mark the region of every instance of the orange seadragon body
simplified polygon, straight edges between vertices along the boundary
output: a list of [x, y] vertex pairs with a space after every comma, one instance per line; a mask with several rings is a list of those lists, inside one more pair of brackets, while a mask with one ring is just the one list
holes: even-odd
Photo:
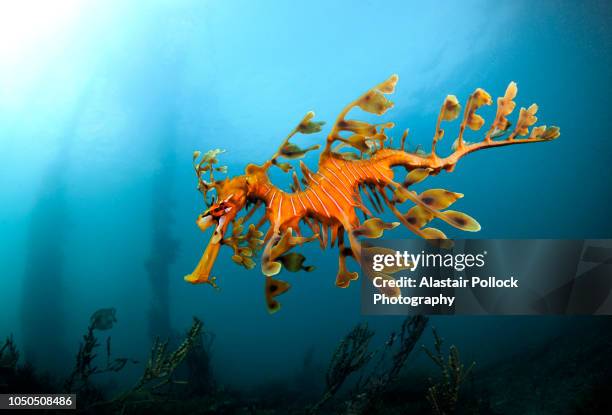
[[[398, 78], [394, 75], [347, 106], [341, 113], [333, 126], [319, 160], [318, 171], [312, 172], [301, 162], [303, 188], [294, 172], [292, 192], [286, 192], [271, 183], [267, 171], [274, 165], [286, 171], [292, 169], [288, 163], [280, 162], [279, 158], [298, 159], [319, 146], [302, 149], [289, 141], [297, 133], [309, 134], [320, 131], [323, 123], [311, 121], [314, 115], [311, 111], [287, 137], [270, 160], [260, 166], [248, 164], [244, 175], [216, 181], [212, 171], [224, 171], [223, 167], [215, 167], [220, 150], [210, 151], [200, 158], [200, 152], [194, 153], [194, 165], [198, 179], [198, 186], [210, 208], [198, 217], [197, 223], [202, 230], [216, 226], [210, 241], [195, 271], [184, 278], [189, 282], [217, 284], [210, 274], [221, 245], [228, 245], [234, 250], [233, 261], [249, 269], [254, 267], [253, 255], [263, 247], [261, 270], [266, 277], [265, 292], [268, 309], [272, 312], [281, 307], [274, 297], [288, 290], [290, 284], [273, 278], [284, 267], [291, 271], [313, 269], [303, 265], [304, 257], [290, 250], [294, 247], [315, 240], [324, 248], [338, 244], [340, 268], [335, 283], [340, 287], [348, 287], [350, 281], [357, 279], [358, 273], [347, 271], [346, 256], [359, 260], [361, 253], [359, 238], [379, 238], [385, 231], [401, 224], [420, 237], [433, 240], [443, 245], [450, 243], [443, 232], [425, 225], [437, 218], [456, 228], [467, 231], [478, 231], [481, 225], [465, 213], [446, 209], [464, 195], [443, 189], [430, 189], [418, 194], [408, 188], [443, 170], [452, 171], [460, 158], [467, 154], [480, 149], [552, 140], [560, 136], [558, 127], [531, 127], [536, 121], [537, 105], [521, 109], [515, 129], [509, 132], [510, 124], [506, 118], [515, 108], [516, 83], [509, 84], [504, 96], [499, 98], [496, 118], [481, 142], [468, 144], [463, 138], [465, 129], [479, 130], [485, 122], [476, 112], [479, 107], [491, 104], [491, 97], [483, 89], [477, 89], [467, 100], [453, 154], [440, 158], [436, 153], [436, 146], [445, 134], [440, 127], [442, 121], [452, 121], [460, 115], [461, 107], [453, 95], [447, 97], [440, 111], [430, 154], [405, 151], [406, 132], [402, 138], [399, 150], [384, 146], [388, 138], [384, 130], [393, 127], [392, 123], [373, 125], [362, 121], [346, 120], [345, 116], [355, 107], [380, 115], [394, 105], [384, 96], [393, 92]], [[361, 198], [365, 194], [376, 211], [382, 211], [384, 203], [400, 222], [387, 223], [375, 217]], [[260, 221], [245, 228], [245, 224], [261, 204], [266, 208]], [[403, 166], [409, 173], [402, 182], [395, 181], [395, 166]], [[244, 217], [237, 218], [238, 212], [251, 204], [255, 205]], [[206, 193], [214, 189], [217, 197], [210, 203], [206, 200]], [[258, 230], [266, 223], [270, 224], [264, 240], [259, 239], [263, 234]], [[406, 201], [414, 204], [407, 212], [401, 212], [401, 206]], [[312, 231], [311, 236], [301, 236], [304, 223]], [[359, 153], [339, 151], [344, 147], [356, 149]], [[367, 219], [361, 223], [358, 216], [360, 210]], [[204, 177], [208, 172], [211, 176], [207, 182]], [[232, 227], [231, 235], [227, 236], [230, 223]], [[345, 246], [345, 235], [349, 245]]]

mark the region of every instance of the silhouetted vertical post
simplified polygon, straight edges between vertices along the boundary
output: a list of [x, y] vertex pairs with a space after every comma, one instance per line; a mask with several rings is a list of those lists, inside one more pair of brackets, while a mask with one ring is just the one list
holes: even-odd
[[67, 167], [71, 157], [70, 153], [76, 133], [91, 94], [91, 84], [86, 86], [80, 97], [77, 101], [61, 137], [57, 158], [50, 163], [42, 178], [41, 188], [30, 216], [25, 261], [21, 308], [21, 315], [23, 339], [23, 348], [25, 360], [33, 364], [62, 370], [68, 357], [64, 341], [67, 333], [65, 325], [66, 305], [69, 300], [65, 295], [65, 256], [64, 247], [70, 224], [70, 213], [67, 201], [66, 180]]
[[175, 176], [176, 164], [174, 145], [175, 133], [172, 127], [174, 121], [170, 115], [163, 121], [167, 124], [161, 128], [162, 134], [159, 140], [159, 168], [152, 179], [151, 216], [151, 253], [145, 264], [151, 286], [152, 299], [149, 314], [149, 333], [153, 338], [157, 336], [166, 337], [171, 336], [170, 311], [170, 293], [169, 289], [170, 269], [175, 260], [178, 246], [178, 241], [172, 236], [171, 229], [173, 222], [173, 181]]

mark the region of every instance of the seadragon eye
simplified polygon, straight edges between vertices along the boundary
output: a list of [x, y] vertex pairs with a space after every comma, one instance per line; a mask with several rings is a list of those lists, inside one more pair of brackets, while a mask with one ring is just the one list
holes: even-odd
[[225, 202], [221, 202], [216, 206], [212, 208], [209, 212], [212, 216], [219, 217], [224, 215], [229, 212], [232, 208], [232, 206]]

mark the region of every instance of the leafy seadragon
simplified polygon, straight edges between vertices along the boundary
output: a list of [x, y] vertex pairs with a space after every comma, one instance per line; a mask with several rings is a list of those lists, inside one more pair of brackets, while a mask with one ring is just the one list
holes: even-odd
[[[309, 134], [321, 131], [323, 122], [313, 122], [314, 112], [309, 112], [285, 139], [271, 159], [261, 165], [248, 164], [243, 175], [215, 181], [213, 171], [225, 171], [224, 167], [216, 165], [220, 150], [194, 153], [194, 166], [198, 179], [198, 188], [203, 193], [208, 209], [196, 219], [202, 231], [213, 225], [215, 230], [197, 268], [184, 279], [192, 283], [208, 283], [216, 287], [216, 278], [210, 274], [222, 244], [234, 249], [233, 261], [249, 269], [254, 267], [253, 255], [263, 249], [261, 269], [265, 277], [265, 293], [268, 310], [273, 313], [281, 307], [275, 297], [289, 290], [289, 283], [273, 278], [284, 266], [290, 271], [313, 269], [303, 265], [304, 256], [290, 251], [295, 246], [318, 240], [323, 249], [337, 243], [339, 254], [339, 269], [335, 285], [344, 288], [358, 278], [358, 273], [348, 271], [346, 261], [349, 256], [359, 261], [363, 251], [358, 238], [379, 238], [385, 231], [401, 224], [417, 235], [446, 247], [451, 243], [443, 232], [427, 225], [436, 218], [460, 230], [474, 232], [480, 229], [478, 222], [467, 214], [447, 208], [464, 195], [443, 189], [430, 189], [418, 194], [409, 187], [443, 170], [452, 171], [460, 158], [471, 152], [488, 148], [553, 140], [560, 135], [559, 128], [542, 126], [531, 128], [536, 122], [537, 104], [521, 109], [513, 131], [507, 117], [515, 108], [516, 84], [511, 82], [502, 97], [497, 98], [497, 115], [481, 142], [469, 143], [463, 139], [466, 128], [480, 131], [485, 120], [476, 113], [479, 108], [492, 103], [491, 96], [481, 88], [476, 89], [467, 100], [452, 154], [446, 157], [437, 156], [436, 145], [445, 135], [440, 123], [457, 119], [462, 111], [456, 96], [447, 96], [439, 112], [430, 154], [420, 151], [410, 152], [404, 148], [408, 129], [403, 134], [399, 148], [391, 148], [386, 131], [393, 123], [374, 124], [345, 118], [356, 107], [373, 114], [381, 115], [394, 105], [386, 96], [394, 91], [399, 76], [393, 75], [352, 102], [342, 110], [332, 128], [320, 157], [318, 172], [311, 171], [300, 161], [303, 188], [294, 171], [292, 192], [285, 192], [269, 181], [268, 170], [274, 165], [289, 173], [291, 165], [279, 159], [298, 159], [319, 146], [302, 149], [289, 141], [296, 133]], [[387, 223], [373, 214], [363, 201], [362, 195], [366, 195], [375, 211], [380, 212], [385, 204], [400, 222]], [[263, 204], [265, 211], [259, 223], [245, 226], [255, 211]], [[392, 167], [402, 166], [409, 172], [403, 181], [396, 181]], [[311, 236], [302, 236], [302, 223], [312, 230]], [[263, 240], [260, 229], [267, 221], [270, 225]], [[405, 211], [399, 209], [405, 201], [414, 205]], [[215, 190], [217, 195], [209, 201], [206, 193]], [[366, 219], [361, 223], [357, 211], [362, 211]], [[249, 211], [242, 217], [236, 217], [243, 208]], [[342, 151], [349, 147], [358, 151]], [[227, 236], [230, 223], [233, 231]]]

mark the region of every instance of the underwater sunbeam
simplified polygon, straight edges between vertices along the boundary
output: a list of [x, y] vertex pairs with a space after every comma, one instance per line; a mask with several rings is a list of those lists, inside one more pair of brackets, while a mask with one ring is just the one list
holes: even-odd
[[34, 53], [40, 53], [42, 44], [55, 44], [71, 23], [75, 22], [85, 5], [85, 1], [81, 0], [40, 1], [32, 0], [20, 0], [18, 1], [5, 1], [0, 4], [0, 36], [3, 40], [0, 44], [0, 60], [3, 64], [17, 62]]

